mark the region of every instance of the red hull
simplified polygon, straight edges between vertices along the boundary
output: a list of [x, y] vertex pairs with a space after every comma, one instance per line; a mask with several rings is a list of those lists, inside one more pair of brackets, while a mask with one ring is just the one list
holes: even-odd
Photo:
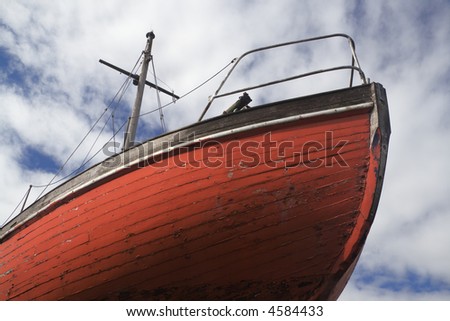
[[[357, 260], [374, 217], [381, 187], [388, 137], [388, 120], [380, 121], [380, 110], [386, 108], [375, 95], [379, 85], [364, 86], [367, 95], [361, 103], [373, 102], [372, 106], [332, 114], [326, 113], [303, 117], [284, 123], [271, 123], [221, 135], [217, 129], [212, 135], [202, 137], [201, 143], [161, 154], [160, 162], [154, 157], [128, 169], [124, 168], [98, 182], [91, 183], [56, 200], [47, 200], [45, 210], [35, 211], [25, 223], [13, 223], [10, 227], [13, 231], [2, 236], [0, 263], [0, 300], [154, 300], [159, 299], [182, 300], [215, 299], [290, 300], [335, 299], [342, 291]], [[340, 106], [349, 106], [344, 96]], [[253, 111], [242, 112], [243, 117]]]

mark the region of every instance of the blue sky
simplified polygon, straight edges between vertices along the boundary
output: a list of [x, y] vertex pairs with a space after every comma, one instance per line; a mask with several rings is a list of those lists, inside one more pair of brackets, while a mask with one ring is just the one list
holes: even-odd
[[[145, 34], [152, 29], [156, 35], [153, 51], [158, 76], [181, 96], [222, 68], [233, 58], [250, 49], [275, 43], [340, 32], [350, 34], [356, 41], [359, 58], [366, 75], [387, 88], [393, 130], [384, 189], [377, 216], [356, 270], [342, 296], [341, 300], [450, 300], [450, 199], [450, 189], [448, 160], [450, 155], [450, 4], [447, 0], [314, 1], [292, 0], [254, 1], [194, 1], [107, 1], [18, 1], [0, 1], [0, 164], [0, 181], [3, 187], [0, 196], [0, 225], [10, 214], [30, 185], [40, 185], [48, 182], [102, 113], [125, 80], [124, 76], [98, 63], [100, 58], [126, 69], [131, 70], [145, 44]], [[221, 77], [165, 110], [165, 120], [170, 130], [194, 122], [220, 81]], [[102, 132], [103, 119], [70, 162], [66, 172], [70, 172], [83, 160], [98, 136], [94, 152], [111, 137], [112, 127], [110, 121]], [[339, 50], [335, 56], [320, 50], [301, 62], [291, 59], [290, 53], [284, 53], [273, 62], [273, 70], [278, 70], [287, 61], [310, 67], [316, 63], [328, 63], [343, 58]], [[134, 91], [132, 86], [125, 94], [120, 104], [114, 105], [116, 129], [122, 124], [132, 103]], [[153, 113], [141, 119], [141, 140], [160, 131], [158, 114]], [[157, 106], [155, 94], [147, 90], [142, 112], [149, 112]], [[302, 92], [318, 90], [317, 82], [301, 83]], [[332, 85], [337, 78], [329, 77], [322, 82]], [[212, 108], [209, 117], [222, 111]], [[171, 102], [169, 97], [162, 96], [163, 103]], [[40, 194], [37, 188], [30, 197]], [[94, 160], [101, 160], [101, 152]]]

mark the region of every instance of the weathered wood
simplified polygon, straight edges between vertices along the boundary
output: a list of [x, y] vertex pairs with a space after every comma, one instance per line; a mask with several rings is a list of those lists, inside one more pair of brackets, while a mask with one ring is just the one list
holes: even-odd
[[[2, 232], [0, 265], [0, 299], [79, 300], [209, 299], [296, 300], [336, 298], [340, 294], [361, 251], [372, 221], [380, 195], [390, 129], [385, 96], [380, 85], [373, 84], [339, 91], [290, 100], [211, 119], [159, 137], [109, 159], [110, 163], [129, 155], [128, 163], [139, 161], [129, 168], [96, 166], [50, 193], [6, 227], [11, 229], [36, 213], [35, 217], [9, 233]], [[374, 108], [367, 108], [249, 129], [238, 134], [232, 133], [195, 145], [165, 153], [158, 159], [139, 154], [139, 148], [152, 144], [152, 152], [159, 151], [172, 143], [212, 135], [248, 125], [306, 113], [333, 109], [372, 101]], [[279, 148], [282, 142], [292, 144], [292, 148]], [[50, 204], [44, 212], [37, 212], [44, 204]], [[90, 183], [97, 175], [104, 175], [101, 180]], [[54, 200], [65, 194], [58, 202]]]

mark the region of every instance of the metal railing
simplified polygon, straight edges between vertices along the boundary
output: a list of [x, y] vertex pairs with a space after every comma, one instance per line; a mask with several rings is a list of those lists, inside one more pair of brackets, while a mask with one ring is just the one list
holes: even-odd
[[[359, 73], [362, 83], [367, 85], [367, 80], [361, 68], [356, 54], [354, 41], [350, 36], [340, 33], [322, 36], [277, 44], [248, 51], [243, 54], [237, 59], [235, 63], [219, 86], [215, 93], [209, 100], [198, 121], [201, 121], [212, 104], [215, 99], [255, 89], [273, 85], [280, 83], [285, 82], [318, 74], [339, 70], [343, 70], [347, 69], [350, 70], [350, 82], [349, 87], [353, 86], [354, 71]], [[272, 81], [257, 85], [239, 89], [220, 94], [219, 93], [230, 76], [242, 59], [251, 54], [271, 49], [303, 43], [317, 41], [329, 38], [334, 38], [337, 37], [342, 37], [348, 39], [352, 57], [352, 61], [351, 65], [339, 66], [331, 68], [317, 70], [281, 79]]]

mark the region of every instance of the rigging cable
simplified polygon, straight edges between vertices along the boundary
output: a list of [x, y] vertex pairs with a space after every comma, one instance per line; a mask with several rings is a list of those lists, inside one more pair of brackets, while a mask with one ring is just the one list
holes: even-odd
[[[67, 159], [47, 185], [31, 185], [16, 207], [4, 222], [2, 228], [14, 214], [22, 202], [24, 202], [30, 193], [32, 187], [40, 188], [44, 188], [36, 198], [36, 200], [40, 198], [49, 186], [55, 185], [77, 173], [80, 169], [90, 162], [102, 149], [99, 149], [93, 156], [86, 160], [97, 140], [99, 135], [80, 166], [72, 172], [56, 181], [53, 180], [60, 174], [68, 162], [93, 130], [112, 105], [119, 94], [122, 92], [118, 102], [119, 103], [129, 86], [131, 76], [128, 76], [109, 104], [91, 127], [88, 132]], [[233, 60], [213, 75], [191, 90], [179, 97], [179, 100], [189, 95], [197, 90], [216, 77], [236, 61], [236, 57]], [[110, 116], [105, 123], [109, 122], [109, 119], [113, 118], [113, 135], [108, 141], [114, 140], [114, 148], [115, 146], [115, 136], [120, 132], [127, 122], [125, 121], [116, 132], [114, 129], [114, 113], [117, 105], [112, 111]], [[175, 100], [162, 106], [158, 94], [158, 108], [152, 110], [148, 112], [140, 114], [139, 117], [147, 115], [157, 111], [162, 112], [163, 109], [175, 103]], [[133, 68], [134, 71], [142, 56], [142, 52]], [[153, 73], [156, 79], [156, 74], [154, 68], [153, 61], [152, 59]], [[25, 206], [25, 202], [22, 207], [23, 209]], [[165, 122], [163, 127], [165, 129]], [[163, 117], [161, 121], [164, 121]], [[105, 128], [105, 125], [102, 130]]]
[[[92, 150], [95, 146], [98, 140], [106, 127], [108, 123], [111, 118], [112, 118], [114, 122], [114, 116], [113, 117], [116, 108], [121, 101], [125, 93], [129, 87], [132, 82], [131, 83], [131, 79], [129, 76], [126, 86], [122, 89], [122, 93], [117, 101], [116, 105], [113, 109], [110, 115], [99, 132], [96, 138], [90, 148], [88, 152], [83, 160], [81, 165], [80, 166], [76, 171], [81, 170], [89, 161], [85, 162], [91, 152]], [[113, 124], [113, 134], [114, 132], [114, 123]], [[115, 136], [113, 136], [113, 137], [115, 141]]]
[[[166, 132], [166, 127], [164, 119], [164, 117], [162, 109], [161, 101], [160, 97], [159, 90], [156, 90], [156, 92], [158, 107], [160, 118], [161, 125], [163, 132]], [[154, 64], [154, 60], [152, 56], [151, 60], [154, 78], [154, 80], [156, 88], [158, 88], [157, 78]]]
[[[200, 84], [181, 96], [178, 100], [179, 100], [189, 95], [203, 86], [210, 81], [216, 77], [226, 69], [238, 59], [234, 58], [233, 60], [213, 75], [206, 80]], [[175, 103], [174, 101], [171, 102], [164, 105], [159, 108], [154, 109], [148, 112], [143, 113], [139, 115], [139, 117], [144, 116], [165, 108]]]
[[[117, 94], [114, 96], [113, 101], [115, 100], [119, 92], [122, 92], [118, 99], [116, 103], [109, 116], [105, 122], [102, 128], [98, 134], [94, 142], [91, 146], [88, 152], [82, 162], [80, 166], [76, 171], [81, 170], [92, 158], [86, 162], [86, 160], [106, 127], [110, 119], [112, 119], [113, 135], [114, 133], [114, 113], [122, 99], [125, 93], [128, 89], [131, 83], [131, 76], [128, 76], [125, 81], [120, 88]], [[139, 69], [142, 64], [142, 59], [143, 53], [141, 53], [132, 70], [131, 73], [134, 73], [135, 70]], [[113, 138], [115, 142], [115, 134]], [[113, 104], [111, 103], [108, 108]], [[95, 155], [99, 154], [97, 152]], [[139, 61], [141, 61], [140, 63], [139, 65]], [[114, 143], [114, 149], [115, 145]]]
[[[54, 182], [56, 178], [62, 171], [69, 161], [87, 138], [103, 117], [113, 104], [120, 92], [124, 90], [123, 89], [127, 84], [128, 89], [128, 84], [131, 78], [129, 75], [120, 88], [116, 93], [109, 105], [106, 107], [102, 113], [94, 123], [86, 134], [69, 156], [57, 172], [53, 177], [48, 184], [44, 185], [33, 185], [33, 187], [44, 188], [41, 192], [36, 199], [40, 198], [49, 186], [56, 184], [69, 177], [78, 171], [84, 164], [68, 175]], [[142, 52], [133, 68], [133, 71], [138, 64], [142, 56]]]
[[6, 224], [13, 216], [16, 211], [19, 207], [22, 202], [24, 202], [28, 196], [31, 190], [32, 186], [33, 185], [30, 185], [26, 192], [20, 201], [14, 209], [10, 214], [4, 221], [0, 227], [1, 228], [3, 228]]
[[115, 122], [114, 111], [111, 115], [112, 121], [112, 127], [113, 139], [114, 153], [116, 153], [116, 148], [115, 131]]

